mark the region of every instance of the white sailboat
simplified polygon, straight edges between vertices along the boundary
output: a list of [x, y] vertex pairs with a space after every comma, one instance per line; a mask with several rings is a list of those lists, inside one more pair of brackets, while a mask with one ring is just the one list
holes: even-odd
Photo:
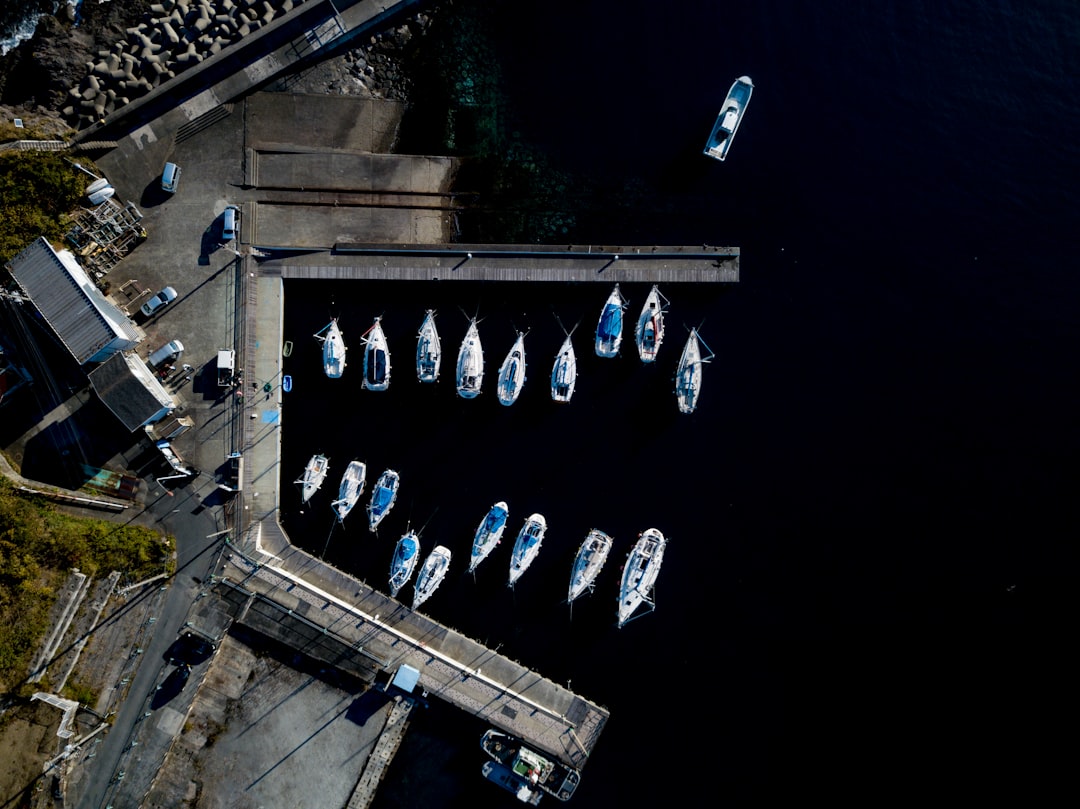
[[597, 325], [595, 337], [595, 353], [600, 357], [608, 358], [617, 356], [622, 341], [623, 327], [623, 314], [628, 303], [620, 291], [619, 285], [615, 284], [604, 305]]
[[346, 349], [341, 331], [336, 317], [314, 337], [322, 342], [322, 353], [324, 372], [328, 378], [341, 378], [346, 364]]
[[606, 561], [613, 543], [612, 537], [599, 529], [592, 529], [580, 546], [575, 558], [572, 568], [567, 601], [571, 603], [587, 591], [593, 591], [595, 580]]
[[459, 350], [457, 365], [457, 394], [463, 398], [469, 399], [474, 398], [480, 393], [483, 379], [483, 352], [478, 332], [476, 317], [472, 318]]
[[508, 504], [504, 501], [499, 501], [493, 505], [479, 525], [475, 533], [472, 547], [469, 572], [474, 573], [476, 568], [500, 542], [505, 529], [508, 516]]
[[379, 392], [387, 390], [390, 383], [391, 366], [388, 345], [381, 324], [381, 317], [376, 317], [373, 324], [362, 338], [365, 344], [363, 388]]
[[302, 502], [306, 503], [321, 486], [328, 472], [328, 458], [321, 454], [316, 454], [309, 459], [301, 478], [296, 481], [301, 487]]
[[400, 590], [409, 580], [415, 568], [419, 554], [419, 540], [416, 532], [408, 531], [397, 542], [391, 563], [389, 582], [391, 596], [395, 598]]
[[435, 547], [425, 560], [418, 575], [414, 590], [412, 609], [415, 610], [431, 596], [442, 582], [447, 572], [451, 559], [451, 552], [447, 547], [440, 545]]
[[551, 377], [551, 393], [553, 401], [566, 403], [570, 401], [575, 390], [577, 373], [576, 356], [572, 341], [573, 328], [567, 335], [554, 361]]
[[[702, 384], [702, 365], [712, 359], [714, 355], [703, 342], [695, 329], [692, 329], [683, 350], [676, 373], [675, 388], [680, 413], [692, 413], [697, 406]], [[706, 356], [702, 354], [702, 345], [709, 352]]]
[[433, 383], [437, 381], [440, 371], [442, 355], [441, 342], [435, 324], [435, 310], [428, 309], [418, 334], [416, 362], [418, 379], [423, 383]]
[[540, 549], [547, 527], [545, 518], [540, 513], [533, 513], [525, 522], [517, 537], [513, 551], [509, 572], [509, 586], [512, 588], [521, 575], [525, 572], [535, 559]]
[[652, 599], [652, 592], [662, 564], [667, 540], [657, 528], [650, 528], [641, 534], [628, 556], [623, 570], [618, 609], [618, 624], [620, 628], [628, 622], [639, 607], [644, 603], [654, 609], [655, 605]]
[[526, 367], [524, 341], [525, 333], [519, 331], [515, 341], [500, 367], [497, 390], [497, 394], [500, 404], [507, 406], [511, 405], [517, 400], [526, 379], [525, 373]]
[[355, 505], [364, 489], [366, 480], [366, 466], [363, 462], [353, 460], [347, 467], [340, 482], [338, 499], [334, 500], [331, 505], [337, 515], [339, 522], [343, 522], [345, 518]]
[[635, 340], [641, 361], [647, 363], [654, 362], [664, 337], [664, 312], [668, 301], [660, 292], [657, 286], [653, 285], [646, 299], [638, 319], [635, 329]]

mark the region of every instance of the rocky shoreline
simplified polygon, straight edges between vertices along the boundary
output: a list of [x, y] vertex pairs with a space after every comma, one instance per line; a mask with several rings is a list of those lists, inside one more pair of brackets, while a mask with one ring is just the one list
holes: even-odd
[[[113, 0], [103, 3], [82, 3], [82, 16], [76, 24], [73, 8], [64, 4], [55, 16], [42, 17], [34, 36], [0, 59], [0, 115], [6, 120], [21, 117], [37, 137], [59, 137], [88, 126], [191, 66], [224, 49], [300, 4], [301, 0]], [[407, 102], [411, 83], [403, 64], [408, 53], [417, 47], [438, 14], [435, 4], [345, 54], [320, 63], [289, 83], [291, 91], [390, 98]]]

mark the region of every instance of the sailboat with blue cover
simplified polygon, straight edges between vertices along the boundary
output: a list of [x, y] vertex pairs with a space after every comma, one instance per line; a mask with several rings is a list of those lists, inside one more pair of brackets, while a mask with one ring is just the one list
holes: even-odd
[[604, 305], [597, 326], [595, 338], [595, 351], [597, 356], [608, 358], [617, 356], [622, 342], [623, 326], [623, 314], [628, 303], [621, 293], [619, 285], [615, 285]]
[[410, 578], [416, 566], [419, 553], [419, 540], [416, 532], [408, 531], [397, 542], [391, 563], [389, 583], [391, 596], [396, 598], [397, 594]]

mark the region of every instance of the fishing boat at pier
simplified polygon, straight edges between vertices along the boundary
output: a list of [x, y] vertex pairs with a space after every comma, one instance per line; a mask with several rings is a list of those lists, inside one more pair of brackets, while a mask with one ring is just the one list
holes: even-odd
[[604, 305], [597, 325], [595, 337], [595, 353], [600, 357], [608, 358], [617, 356], [622, 341], [623, 325], [623, 314], [628, 303], [620, 291], [619, 285], [615, 284]]
[[459, 350], [457, 365], [457, 394], [463, 398], [472, 399], [480, 393], [483, 379], [483, 353], [478, 331], [476, 319], [472, 318]]
[[635, 329], [635, 340], [641, 361], [647, 363], [654, 362], [664, 336], [664, 312], [668, 301], [659, 291], [657, 286], [653, 285], [646, 299], [638, 319]]
[[374, 391], [386, 391], [390, 383], [391, 367], [388, 345], [381, 324], [381, 316], [375, 318], [374, 322], [362, 338], [365, 344], [363, 388]]
[[500, 542], [505, 529], [508, 516], [508, 504], [504, 501], [499, 501], [492, 506], [476, 530], [472, 547], [469, 572], [474, 573], [476, 568]]
[[428, 309], [418, 334], [416, 362], [418, 379], [423, 383], [433, 383], [437, 381], [440, 371], [442, 355], [441, 342], [435, 324], [435, 311]]
[[343, 523], [345, 518], [355, 505], [364, 489], [366, 481], [366, 466], [363, 462], [354, 460], [347, 467], [340, 482], [338, 498], [331, 503], [339, 522]]
[[497, 389], [498, 402], [505, 406], [512, 405], [517, 399], [524, 385], [526, 368], [524, 342], [525, 333], [518, 332], [516, 340], [504, 360], [500, 368]]
[[753, 84], [749, 76], [740, 76], [732, 85], [716, 120], [703, 152], [704, 154], [720, 161], [725, 160], [732, 141], [744, 115], [752, 94]]
[[652, 596], [654, 586], [662, 565], [667, 540], [657, 528], [650, 528], [641, 534], [628, 556], [623, 569], [618, 608], [618, 624], [620, 628], [628, 622], [643, 603], [648, 605], [651, 611], [655, 606]]
[[346, 364], [346, 349], [341, 331], [336, 317], [323, 329], [314, 336], [322, 342], [323, 365], [325, 374], [329, 378], [341, 378]]
[[490, 728], [482, 735], [481, 748], [492, 760], [508, 768], [533, 789], [538, 789], [563, 801], [570, 800], [580, 782], [580, 771], [566, 765], [554, 758], [529, 748], [522, 740]]
[[412, 609], [416, 609], [432, 595], [442, 582], [447, 572], [451, 559], [451, 551], [443, 545], [437, 545], [425, 560], [418, 575], [414, 590]]
[[396, 501], [400, 480], [400, 476], [395, 470], [387, 469], [380, 474], [372, 491], [371, 499], [368, 506], [369, 520], [369, 530], [374, 532], [385, 517]]
[[606, 561], [613, 543], [612, 537], [599, 529], [592, 529], [580, 546], [573, 563], [568, 593], [568, 604], [572, 602], [587, 591], [591, 592], [594, 588], [595, 579]]
[[545, 518], [540, 513], [533, 513], [525, 522], [518, 534], [512, 554], [509, 572], [509, 586], [513, 587], [516, 582], [534, 561], [540, 549], [547, 527]]
[[532, 789], [526, 780], [512, 771], [509, 767], [491, 759], [483, 763], [481, 772], [484, 778], [496, 784], [514, 794], [519, 801], [532, 805], [538, 805], [543, 795], [539, 789]]
[[399, 591], [409, 580], [415, 568], [419, 553], [419, 539], [415, 532], [407, 531], [397, 542], [391, 563], [389, 582], [391, 597], [396, 598]]
[[310, 458], [301, 477], [295, 482], [301, 485], [302, 502], [306, 503], [322, 484], [328, 472], [328, 458], [321, 454], [316, 454]]
[[567, 335], [555, 359], [551, 377], [551, 393], [553, 401], [565, 403], [570, 401], [575, 390], [577, 373], [576, 362], [576, 356], [572, 342], [572, 330]]
[[[695, 329], [692, 329], [683, 350], [678, 366], [675, 379], [675, 391], [680, 412], [685, 414], [692, 413], [697, 406], [700, 395], [703, 375], [702, 366], [713, 358], [712, 352], [704, 343]], [[703, 354], [702, 349], [703, 345], [708, 354]]]

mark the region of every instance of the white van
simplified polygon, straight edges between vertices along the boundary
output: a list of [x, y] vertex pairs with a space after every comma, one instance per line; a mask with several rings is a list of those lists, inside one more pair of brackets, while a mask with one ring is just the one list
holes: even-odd
[[167, 343], [150, 354], [148, 360], [150, 365], [155, 368], [176, 361], [180, 357], [184, 350], [183, 344], [178, 340], [172, 340]]
[[181, 169], [177, 164], [170, 162], [166, 162], [162, 173], [161, 184], [163, 190], [170, 193], [176, 193], [181, 174]]
[[235, 205], [227, 205], [224, 211], [223, 220], [222, 237], [225, 242], [230, 241], [237, 237], [239, 226], [239, 208]]

